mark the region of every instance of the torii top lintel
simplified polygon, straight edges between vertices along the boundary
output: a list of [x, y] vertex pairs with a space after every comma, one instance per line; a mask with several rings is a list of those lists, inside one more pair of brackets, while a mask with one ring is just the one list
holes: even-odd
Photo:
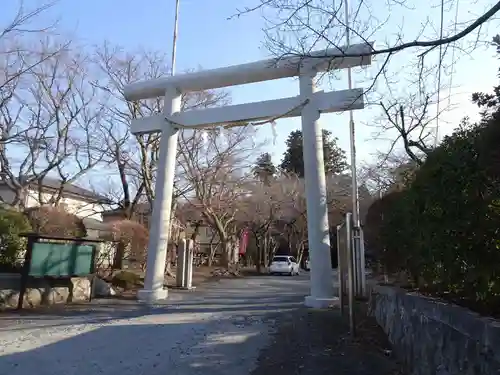
[[373, 49], [373, 43], [364, 43], [342, 48], [332, 48], [311, 53], [309, 57], [292, 56], [279, 59], [270, 59], [244, 64], [171, 76], [129, 84], [124, 89], [124, 97], [130, 101], [153, 98], [163, 96], [167, 88], [174, 87], [181, 92], [198, 91], [277, 79], [298, 76], [300, 67], [309, 64], [318, 72], [336, 69], [343, 69], [356, 66], [370, 65], [371, 61], [370, 53]]

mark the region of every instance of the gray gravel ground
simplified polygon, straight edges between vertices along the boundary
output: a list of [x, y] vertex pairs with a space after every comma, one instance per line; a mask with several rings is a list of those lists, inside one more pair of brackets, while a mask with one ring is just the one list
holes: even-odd
[[97, 301], [90, 306], [74, 306], [64, 309], [51, 309], [41, 312], [26, 312], [21, 316], [14, 314], [0, 314], [0, 375], [58, 375], [87, 374], [132, 375], [179, 374], [187, 375], [204, 374], [248, 374], [254, 366], [260, 349], [266, 345], [274, 325], [274, 320], [281, 312], [296, 308], [300, 305], [307, 288], [305, 277], [294, 278], [280, 277], [258, 277], [245, 279], [223, 280], [217, 283], [210, 284], [191, 292], [171, 292], [172, 300], [169, 305], [146, 308], [133, 302]]
[[363, 315], [361, 310], [357, 323], [358, 335], [352, 339], [349, 332], [348, 322], [340, 316], [339, 311], [323, 311], [300, 308], [292, 312], [283, 314], [277, 329], [271, 338], [270, 342], [261, 352], [258, 359], [258, 363], [251, 375], [259, 375], [265, 374], [282, 375], [390, 375], [401, 374], [400, 367], [391, 356], [392, 352], [385, 336], [374, 320]]
[[[307, 277], [263, 277], [227, 280], [209, 284], [190, 292], [171, 291], [171, 299], [168, 305], [147, 308], [132, 301], [97, 300], [90, 305], [69, 307], [19, 314], [0, 314], [0, 375], [81, 375], [85, 374], [132, 375], [177, 375], [216, 374], [227, 375], [264, 374], [282, 375], [286, 372], [275, 373], [277, 363], [284, 363], [286, 359], [294, 359], [293, 364], [278, 365], [290, 370], [285, 374], [319, 374], [327, 372], [303, 372], [322, 357], [310, 357], [303, 343], [309, 340], [307, 326], [296, 324], [309, 313], [301, 308], [303, 298], [308, 292]], [[328, 319], [321, 324], [337, 325], [334, 320]], [[333, 335], [343, 329], [328, 331]], [[328, 374], [337, 374], [333, 368]], [[362, 358], [364, 353], [355, 353]], [[375, 375], [383, 372], [370, 372]], [[359, 362], [358, 357], [351, 359]]]

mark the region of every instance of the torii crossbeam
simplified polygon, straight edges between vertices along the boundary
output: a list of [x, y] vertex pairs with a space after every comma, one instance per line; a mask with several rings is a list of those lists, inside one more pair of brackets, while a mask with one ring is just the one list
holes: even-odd
[[[147, 264], [144, 288], [139, 291], [138, 299], [146, 303], [152, 303], [167, 298], [168, 292], [163, 286], [165, 263], [168, 240], [177, 145], [177, 132], [179, 127], [202, 128], [209, 125], [259, 120], [278, 117], [289, 117], [302, 116], [302, 125], [309, 249], [310, 253], [311, 280], [310, 295], [306, 297], [305, 304], [310, 307], [321, 308], [330, 306], [338, 300], [334, 293], [331, 263], [327, 202], [321, 126], [318, 121], [322, 113], [364, 108], [363, 89], [358, 89], [329, 92], [317, 91], [315, 82], [317, 73], [371, 64], [372, 44], [365, 43], [339, 49], [331, 49], [315, 52], [306, 58], [292, 57], [265, 60], [252, 63], [173, 76], [131, 84], [125, 87], [124, 93], [126, 100], [133, 101], [164, 96], [164, 107], [163, 114], [132, 121], [131, 130], [134, 134], [161, 132], [160, 151], [148, 248]], [[211, 89], [296, 76], [299, 76], [300, 96], [214, 108], [180, 112], [181, 93]]]

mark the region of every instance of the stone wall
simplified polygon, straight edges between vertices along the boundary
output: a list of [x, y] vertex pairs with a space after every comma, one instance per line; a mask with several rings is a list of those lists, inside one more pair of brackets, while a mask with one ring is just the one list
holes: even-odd
[[409, 374], [420, 375], [473, 375], [500, 374], [500, 322], [492, 319], [484, 318], [464, 308], [437, 300], [410, 293], [398, 288], [377, 285], [373, 288], [370, 300], [370, 311], [384, 330], [393, 346], [396, 355], [407, 369]]
[[[85, 277], [75, 277], [67, 280], [54, 280], [50, 281], [42, 279], [30, 279], [23, 301], [23, 307], [27, 308], [34, 307], [44, 304], [53, 304], [83, 301], [89, 301], [91, 293], [91, 283], [89, 278]], [[15, 308], [17, 307], [20, 290], [20, 274], [0, 274], [0, 310]]]

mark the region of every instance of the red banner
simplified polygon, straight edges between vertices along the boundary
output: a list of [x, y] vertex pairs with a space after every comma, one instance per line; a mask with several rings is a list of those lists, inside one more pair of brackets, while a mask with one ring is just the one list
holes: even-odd
[[239, 246], [239, 254], [242, 255], [246, 253], [249, 237], [249, 231], [246, 229], [244, 229], [241, 234]]

